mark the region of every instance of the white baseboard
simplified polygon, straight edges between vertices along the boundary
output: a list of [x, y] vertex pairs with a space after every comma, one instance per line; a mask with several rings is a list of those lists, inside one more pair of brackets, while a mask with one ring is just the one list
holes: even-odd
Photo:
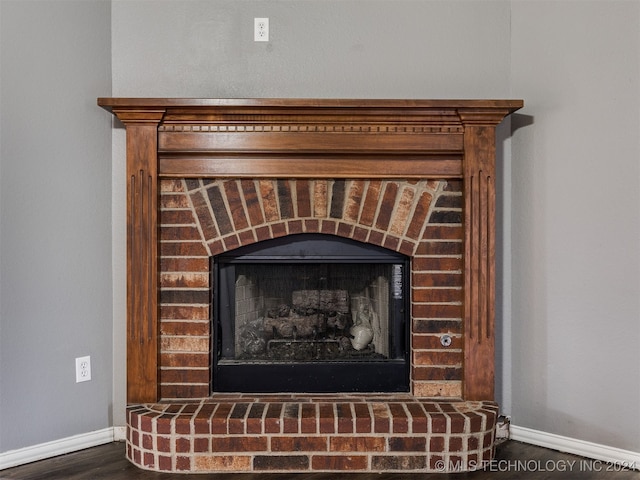
[[0, 453], [0, 470], [5, 469], [64, 454], [124, 439], [126, 434], [126, 427], [110, 427], [101, 430], [90, 432], [69, 437], [32, 446]]
[[554, 434], [517, 426], [512, 424], [510, 427], [510, 438], [514, 440], [588, 458], [634, 469], [640, 469], [640, 452], [636, 452], [630, 451]]
[[127, 426], [116, 426], [114, 427], [113, 428], [113, 440], [117, 442], [120, 441], [125, 441], [126, 439]]

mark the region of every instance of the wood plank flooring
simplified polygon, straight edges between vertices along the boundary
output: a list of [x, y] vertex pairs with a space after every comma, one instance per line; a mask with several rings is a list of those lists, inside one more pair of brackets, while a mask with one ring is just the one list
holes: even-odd
[[640, 480], [640, 471], [621, 470], [622, 465], [610, 465], [603, 462], [587, 459], [513, 441], [508, 441], [498, 446], [496, 459], [484, 470], [468, 473], [446, 474], [407, 474], [401, 473], [367, 474], [319, 473], [289, 474], [166, 474], [145, 471], [137, 468], [125, 459], [125, 443], [112, 443], [0, 471], [0, 480], [100, 480], [104, 479], [115, 480], [259, 480], [279, 480], [283, 479], [300, 480], [330, 480], [347, 477], [351, 480], [371, 480], [426, 479], [441, 480], [446, 479], [461, 480], [465, 479], [480, 480], [496, 479], [500, 480], [528, 478], [541, 480], [572, 479], [589, 480], [594, 479], [629, 480]]

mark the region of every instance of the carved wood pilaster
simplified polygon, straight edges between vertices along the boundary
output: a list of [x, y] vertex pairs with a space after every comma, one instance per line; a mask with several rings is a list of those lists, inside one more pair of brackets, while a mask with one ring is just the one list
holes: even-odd
[[113, 110], [126, 127], [127, 178], [127, 399], [129, 403], [157, 401], [158, 395], [158, 295], [159, 290], [158, 269], [158, 242], [157, 227], [158, 213], [157, 127], [163, 115], [164, 111], [148, 110]]
[[464, 370], [463, 397], [468, 400], [492, 400], [494, 396], [495, 366], [495, 184], [495, 134], [496, 126], [509, 112], [493, 111], [475, 111], [460, 111], [460, 117], [465, 127], [463, 168], [465, 245], [464, 262], [465, 289], [464, 304]]

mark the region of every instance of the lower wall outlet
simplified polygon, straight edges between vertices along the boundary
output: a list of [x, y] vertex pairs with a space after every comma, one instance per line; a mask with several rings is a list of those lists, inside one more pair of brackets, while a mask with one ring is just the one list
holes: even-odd
[[75, 359], [76, 365], [76, 383], [83, 382], [91, 380], [91, 361], [90, 356], [85, 356], [83, 357], [79, 357]]

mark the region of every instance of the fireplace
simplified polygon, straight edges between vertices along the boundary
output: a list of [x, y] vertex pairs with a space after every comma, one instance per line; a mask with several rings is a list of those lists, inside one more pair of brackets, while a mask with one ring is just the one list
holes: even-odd
[[325, 392], [409, 392], [408, 323], [409, 261], [407, 256], [376, 246], [331, 235], [297, 234], [249, 245], [214, 257], [213, 392]]
[[113, 111], [127, 128], [128, 290], [127, 336], [128, 458], [143, 468], [171, 472], [268, 471], [443, 471], [473, 470], [492, 457], [497, 405], [493, 402], [494, 374], [495, 126], [523, 102], [507, 100], [319, 100], [99, 99], [99, 104]]

